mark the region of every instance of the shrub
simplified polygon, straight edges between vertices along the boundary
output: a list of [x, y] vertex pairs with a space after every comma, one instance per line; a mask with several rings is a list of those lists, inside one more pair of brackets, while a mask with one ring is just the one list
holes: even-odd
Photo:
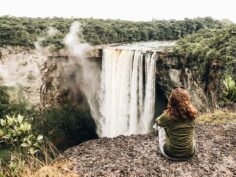
[[0, 177], [20, 177], [33, 176], [34, 173], [38, 170], [45, 166], [49, 165], [52, 161], [60, 155], [56, 148], [50, 143], [49, 142], [44, 140], [45, 141], [41, 144], [40, 151], [42, 153], [37, 153], [34, 155], [22, 152], [22, 151], [17, 149], [9, 153], [9, 152], [10, 151], [6, 152], [7, 156], [7, 158], [2, 158], [1, 149], [0, 147], [0, 157], [1, 155], [0, 162]]
[[32, 130], [32, 126], [30, 122], [24, 117], [20, 115], [17, 116], [7, 116], [3, 119], [0, 119], [0, 172], [1, 170], [0, 176], [25, 176], [21, 174], [23, 174], [26, 168], [32, 170], [37, 168], [41, 166], [48, 160], [52, 149], [49, 150], [45, 148], [45, 142], [42, 135], [38, 135]]
[[[30, 176], [25, 174], [25, 170], [34, 171], [49, 163], [59, 154], [57, 149], [63, 150], [67, 148], [78, 144], [87, 140], [97, 138], [96, 131], [96, 126], [94, 121], [91, 116], [87, 105], [77, 107], [68, 103], [63, 102], [61, 105], [53, 106], [43, 110], [37, 111], [33, 109], [27, 109], [27, 105], [23, 102], [18, 103], [10, 101], [10, 97], [7, 93], [9, 88], [5, 87], [0, 87], [0, 112], [2, 119], [0, 119], [0, 177], [4, 176]], [[42, 133], [44, 137], [38, 135], [38, 132]], [[34, 119], [30, 119], [29, 117], [34, 117]], [[55, 144], [57, 148], [54, 147]]]
[[[32, 129], [43, 134], [47, 138], [58, 148], [62, 150], [67, 148], [78, 144], [87, 140], [97, 138], [96, 131], [96, 125], [91, 115], [87, 105], [84, 105], [78, 108], [74, 105], [65, 102], [69, 101], [64, 101], [61, 105], [53, 106], [47, 108], [39, 111], [34, 110], [33, 108], [29, 108], [28, 104], [24, 102], [24, 100], [18, 103], [14, 102], [10, 102], [10, 98], [7, 93], [8, 87], [0, 87], [0, 117], [4, 117], [7, 115], [12, 116], [20, 114], [26, 118], [23, 119], [32, 124]], [[28, 117], [34, 117], [34, 119], [28, 119]]]
[[223, 83], [224, 87], [223, 94], [223, 100], [226, 104], [235, 103], [236, 101], [236, 86], [235, 82], [230, 75], [227, 75], [224, 80]]
[[11, 117], [7, 115], [5, 119], [0, 119], [0, 177], [15, 176], [28, 176], [32, 175], [35, 171], [44, 166], [49, 164], [52, 160], [56, 158], [59, 154], [56, 148], [41, 135], [34, 132], [32, 128], [32, 124], [24, 117], [20, 115], [16, 116]]
[[0, 119], [0, 141], [5, 144], [11, 149], [21, 149], [32, 155], [39, 151], [40, 147], [40, 143], [42, 142], [44, 136], [40, 135], [36, 136], [34, 132], [32, 130], [32, 126], [23, 116], [19, 115], [11, 117], [7, 116], [6, 117], [5, 119]]

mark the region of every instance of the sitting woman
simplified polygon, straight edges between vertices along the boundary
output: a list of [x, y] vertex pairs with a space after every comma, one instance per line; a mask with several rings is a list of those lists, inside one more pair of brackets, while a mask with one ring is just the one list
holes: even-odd
[[172, 160], [186, 160], [193, 156], [195, 149], [195, 145], [194, 141], [193, 132], [195, 124], [195, 120], [197, 116], [197, 110], [193, 106], [190, 101], [190, 97], [187, 91], [181, 88], [174, 89], [169, 97], [168, 102], [167, 110], [160, 116], [156, 120], [156, 124], [158, 129], [159, 143], [160, 150], [163, 155], [168, 158]]

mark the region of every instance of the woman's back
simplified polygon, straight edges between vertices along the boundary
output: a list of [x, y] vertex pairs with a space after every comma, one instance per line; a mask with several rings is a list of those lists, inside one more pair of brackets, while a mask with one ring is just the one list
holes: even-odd
[[169, 156], [177, 158], [187, 158], [193, 155], [194, 153], [194, 143], [193, 132], [195, 124], [194, 121], [195, 120], [187, 119], [176, 120], [166, 113], [164, 113], [159, 117], [157, 118], [156, 123], [159, 127], [160, 126], [164, 127], [166, 134], [166, 139], [165, 143], [164, 148], [165, 153]]
[[168, 158], [175, 160], [187, 159], [193, 155], [195, 151], [194, 140], [193, 133], [195, 125], [195, 120], [197, 116], [197, 111], [191, 103], [190, 101], [190, 97], [187, 91], [181, 88], [177, 88], [172, 91], [170, 97], [169, 95], [168, 101], [167, 110], [160, 116], [156, 119], [156, 123], [158, 127], [159, 133], [159, 144], [162, 154]]

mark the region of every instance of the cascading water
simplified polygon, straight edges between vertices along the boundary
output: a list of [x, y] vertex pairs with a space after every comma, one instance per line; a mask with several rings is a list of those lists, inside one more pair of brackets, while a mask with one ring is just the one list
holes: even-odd
[[101, 79], [101, 99], [100, 110], [101, 116], [98, 127], [98, 134], [103, 137], [114, 137], [120, 135], [127, 135], [148, 133], [154, 115], [155, 93], [155, 63], [157, 56], [155, 52], [143, 52], [136, 50], [118, 49], [110, 47], [103, 50], [103, 59]]

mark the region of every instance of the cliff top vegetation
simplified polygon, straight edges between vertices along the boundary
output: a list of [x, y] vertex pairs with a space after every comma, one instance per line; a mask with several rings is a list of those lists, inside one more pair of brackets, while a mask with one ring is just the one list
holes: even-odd
[[118, 20], [87, 19], [75, 18], [65, 19], [67, 18], [38, 18], [18, 17], [2, 16], [0, 19], [0, 46], [4, 46], [8, 45], [15, 46], [25, 46], [34, 48], [34, 42], [39, 41], [45, 46], [52, 45], [56, 50], [64, 47], [63, 39], [68, 32], [72, 22], [77, 21], [81, 22], [82, 31], [80, 35], [81, 39], [93, 45], [113, 43], [119, 43], [156, 40], [175, 40], [187, 35], [194, 33], [202, 29], [222, 28], [225, 23], [221, 21], [212, 19], [211, 17], [191, 19], [177, 20], [155, 20], [147, 22], [142, 22], [144, 21], [137, 22]]

